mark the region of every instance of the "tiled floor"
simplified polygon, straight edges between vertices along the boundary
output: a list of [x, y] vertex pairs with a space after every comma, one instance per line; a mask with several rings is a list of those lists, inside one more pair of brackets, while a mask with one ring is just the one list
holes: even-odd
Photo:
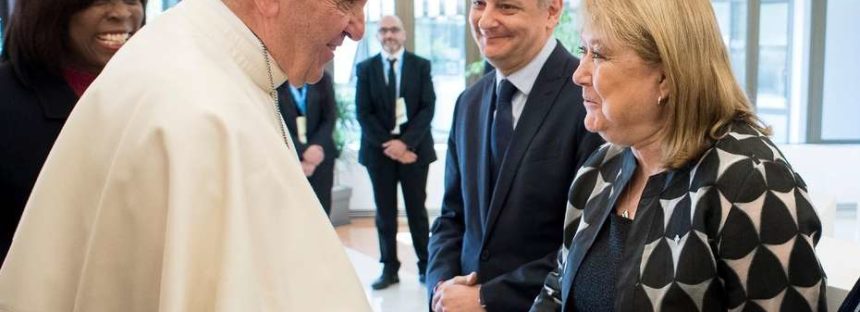
[[412, 246], [408, 228], [405, 224], [405, 220], [400, 220], [400, 224], [397, 237], [398, 245], [398, 257], [401, 263], [400, 282], [386, 289], [378, 291], [370, 289], [370, 283], [377, 278], [381, 271], [381, 265], [379, 261], [379, 250], [376, 229], [372, 218], [353, 218], [351, 224], [337, 227], [336, 231], [344, 244], [347, 248], [347, 252], [363, 285], [369, 301], [375, 312], [393, 312], [426, 311], [427, 303], [425, 286], [418, 282], [417, 272], [416, 257]]

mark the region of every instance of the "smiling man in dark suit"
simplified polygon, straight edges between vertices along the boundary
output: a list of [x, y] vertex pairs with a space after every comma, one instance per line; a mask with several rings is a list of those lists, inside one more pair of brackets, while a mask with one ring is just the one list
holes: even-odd
[[404, 50], [406, 35], [400, 19], [395, 16], [385, 16], [380, 20], [377, 36], [383, 47], [383, 52], [357, 64], [357, 88], [356, 97], [357, 117], [362, 129], [361, 147], [359, 153], [359, 162], [365, 166], [371, 179], [377, 211], [375, 220], [380, 244], [381, 261], [384, 266], [382, 274], [372, 285], [372, 289], [383, 289], [399, 281], [397, 274], [400, 266], [396, 251], [397, 215], [397, 183], [401, 184], [413, 244], [418, 259], [419, 281], [424, 282], [427, 259], [427, 247], [429, 232], [429, 222], [425, 206], [428, 165], [436, 159], [430, 127], [434, 112], [435, 94], [432, 83], [430, 61]]
[[337, 153], [333, 139], [333, 132], [336, 119], [335, 97], [331, 75], [324, 71], [322, 79], [316, 84], [306, 84], [299, 88], [291, 86], [288, 81], [278, 88], [279, 106], [301, 162], [301, 166], [322, 206], [328, 216], [331, 210], [331, 195], [334, 171], [334, 164]]
[[454, 122], [449, 136], [442, 213], [433, 225], [429, 248], [430, 258], [427, 283], [433, 311], [527, 311], [554, 263], [557, 246], [561, 243], [568, 188], [578, 167], [602, 142], [600, 137], [585, 130], [582, 123], [585, 113], [582, 103], [581, 89], [573, 84], [570, 78], [579, 61], [551, 36], [563, 8], [562, 0], [480, 0], [472, 2], [470, 17], [473, 35], [486, 59], [496, 68], [460, 95], [455, 108]]

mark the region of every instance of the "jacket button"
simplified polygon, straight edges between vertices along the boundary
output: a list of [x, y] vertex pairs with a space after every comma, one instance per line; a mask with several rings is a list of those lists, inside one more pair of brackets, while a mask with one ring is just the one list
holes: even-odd
[[487, 250], [483, 250], [480, 256], [481, 261], [482, 260], [485, 261], [489, 259], [489, 252]]

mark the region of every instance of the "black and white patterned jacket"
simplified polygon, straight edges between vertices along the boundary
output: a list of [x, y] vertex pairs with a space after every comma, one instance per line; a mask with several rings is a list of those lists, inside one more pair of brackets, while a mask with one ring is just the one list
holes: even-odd
[[[807, 193], [805, 185], [770, 139], [739, 120], [731, 125], [731, 130], [695, 161], [680, 169], [667, 171], [649, 178], [626, 242], [617, 276], [614, 311], [788, 311], [826, 310], [824, 273], [813, 249], [821, 234], [821, 225]], [[636, 168], [636, 162], [630, 149], [607, 144], [591, 156], [578, 172], [570, 191], [563, 245], [559, 252], [558, 267], [547, 277], [545, 287], [536, 299], [532, 311], [573, 310], [571, 285], [578, 269], [608, 216]]]

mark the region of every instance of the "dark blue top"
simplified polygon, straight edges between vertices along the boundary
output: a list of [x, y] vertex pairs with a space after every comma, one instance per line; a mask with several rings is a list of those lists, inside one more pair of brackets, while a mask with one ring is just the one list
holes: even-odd
[[613, 311], [616, 280], [616, 271], [620, 264], [629, 230], [633, 221], [610, 212], [607, 222], [608, 226], [603, 227], [591, 248], [573, 282], [573, 305], [567, 305], [568, 308], [573, 307], [575, 311]]

